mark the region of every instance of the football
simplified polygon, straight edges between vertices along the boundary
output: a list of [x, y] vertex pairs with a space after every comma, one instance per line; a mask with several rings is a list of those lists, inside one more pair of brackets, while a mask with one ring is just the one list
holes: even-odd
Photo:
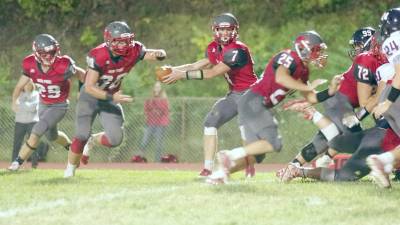
[[157, 80], [162, 81], [164, 77], [165, 76], [171, 73], [172, 72], [172, 68], [169, 66], [164, 66], [160, 67], [157, 67], [155, 72], [157, 79]]

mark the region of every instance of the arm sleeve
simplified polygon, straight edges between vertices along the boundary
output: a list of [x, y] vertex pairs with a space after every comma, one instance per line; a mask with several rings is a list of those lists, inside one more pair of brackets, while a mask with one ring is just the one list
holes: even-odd
[[281, 52], [273, 58], [273, 67], [275, 71], [280, 65], [281, 65], [288, 69], [291, 76], [292, 75], [293, 75], [296, 70], [297, 65], [294, 59], [289, 53], [285, 52]]
[[239, 68], [244, 66], [248, 63], [250, 58], [247, 52], [243, 49], [238, 48], [236, 49], [230, 49], [224, 53], [223, 60], [223, 62], [227, 65], [232, 68]]

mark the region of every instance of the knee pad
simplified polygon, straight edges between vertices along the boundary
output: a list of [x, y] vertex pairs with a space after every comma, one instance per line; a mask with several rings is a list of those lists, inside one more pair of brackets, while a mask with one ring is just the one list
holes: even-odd
[[323, 128], [320, 130], [327, 140], [329, 141], [331, 140], [338, 135], [339, 135], [339, 131], [335, 124], [333, 123], [331, 123], [331, 124], [324, 128]]
[[204, 135], [217, 135], [217, 128], [213, 127], [204, 127]]
[[313, 143], [308, 143], [301, 151], [301, 155], [304, 159], [305, 161], [309, 162], [313, 160], [318, 154], [315, 147]]
[[71, 151], [77, 154], [82, 154], [83, 150], [84, 147], [87, 141], [88, 140], [83, 141], [77, 138], [73, 138], [72, 142], [70, 147]]

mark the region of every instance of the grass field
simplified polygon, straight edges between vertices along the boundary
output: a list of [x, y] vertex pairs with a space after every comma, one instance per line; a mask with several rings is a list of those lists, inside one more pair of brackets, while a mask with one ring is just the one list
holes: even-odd
[[198, 225], [209, 224], [229, 224], [233, 225], [256, 224], [336, 224], [366, 225], [399, 224], [400, 185], [395, 184], [392, 190], [380, 190], [367, 179], [354, 183], [324, 183], [298, 180], [288, 184], [282, 184], [277, 181], [272, 173], [258, 173], [256, 177], [247, 181], [243, 179], [243, 174], [236, 174], [228, 185], [210, 186], [196, 179], [197, 172], [169, 171], [96, 170], [80, 170], [75, 178], [69, 179], [62, 179], [62, 170], [44, 170], [39, 169], [22, 171], [12, 174], [4, 170], [0, 170], [0, 224], [15, 225], [25, 224], [60, 225], [83, 224], [87, 225], [118, 224], [194, 224]]

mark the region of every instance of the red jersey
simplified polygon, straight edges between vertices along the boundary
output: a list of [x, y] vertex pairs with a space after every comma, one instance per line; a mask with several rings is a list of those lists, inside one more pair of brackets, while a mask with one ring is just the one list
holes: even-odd
[[276, 72], [277, 68], [281, 65], [285, 67], [289, 70], [290, 75], [296, 80], [300, 80], [304, 83], [308, 82], [309, 76], [309, 71], [308, 67], [304, 65], [302, 61], [296, 52], [292, 50], [284, 50], [279, 53], [272, 58], [267, 65], [264, 71], [262, 77], [250, 88], [253, 92], [265, 97], [265, 103], [267, 107], [272, 107], [277, 104], [285, 98], [287, 93], [289, 89], [281, 85], [276, 82]]
[[22, 70], [24, 75], [32, 79], [38, 89], [41, 103], [48, 105], [50, 104], [63, 103], [67, 102], [68, 97], [70, 88], [70, 78], [75, 72], [74, 61], [70, 57], [66, 56], [57, 56], [54, 62], [50, 68], [47, 72], [43, 72], [39, 62], [34, 58], [36, 57], [32, 54], [26, 57], [25, 57], [22, 63]]
[[241, 92], [246, 90], [258, 79], [254, 71], [253, 66], [254, 63], [248, 48], [244, 43], [237, 41], [231, 43], [222, 47], [218, 43], [214, 41], [208, 45], [206, 52], [206, 56], [213, 65], [215, 65], [222, 62], [228, 66], [232, 69], [225, 74], [225, 78], [229, 85], [230, 91], [236, 91]]
[[343, 74], [343, 79], [339, 88], [339, 92], [347, 96], [350, 102], [354, 108], [359, 107], [359, 103], [357, 89], [357, 82], [361, 82], [373, 86], [377, 85], [376, 71], [378, 67], [384, 63], [376, 58], [371, 52], [365, 52], [358, 55], [354, 58], [352, 66]]
[[169, 123], [169, 107], [168, 100], [165, 98], [152, 98], [147, 100], [146, 100], [144, 105], [144, 109], [146, 117], [146, 123], [147, 125], [160, 126], [167, 126]]
[[98, 87], [106, 91], [111, 94], [117, 92], [120, 88], [121, 82], [123, 78], [134, 66], [138, 61], [143, 59], [145, 54], [145, 47], [139, 42], [135, 41], [133, 47], [129, 51], [127, 55], [123, 56], [113, 56], [108, 48], [105, 43], [101, 44], [90, 51], [87, 57], [87, 63], [89, 68], [94, 70], [98, 72], [100, 76], [97, 83]]

